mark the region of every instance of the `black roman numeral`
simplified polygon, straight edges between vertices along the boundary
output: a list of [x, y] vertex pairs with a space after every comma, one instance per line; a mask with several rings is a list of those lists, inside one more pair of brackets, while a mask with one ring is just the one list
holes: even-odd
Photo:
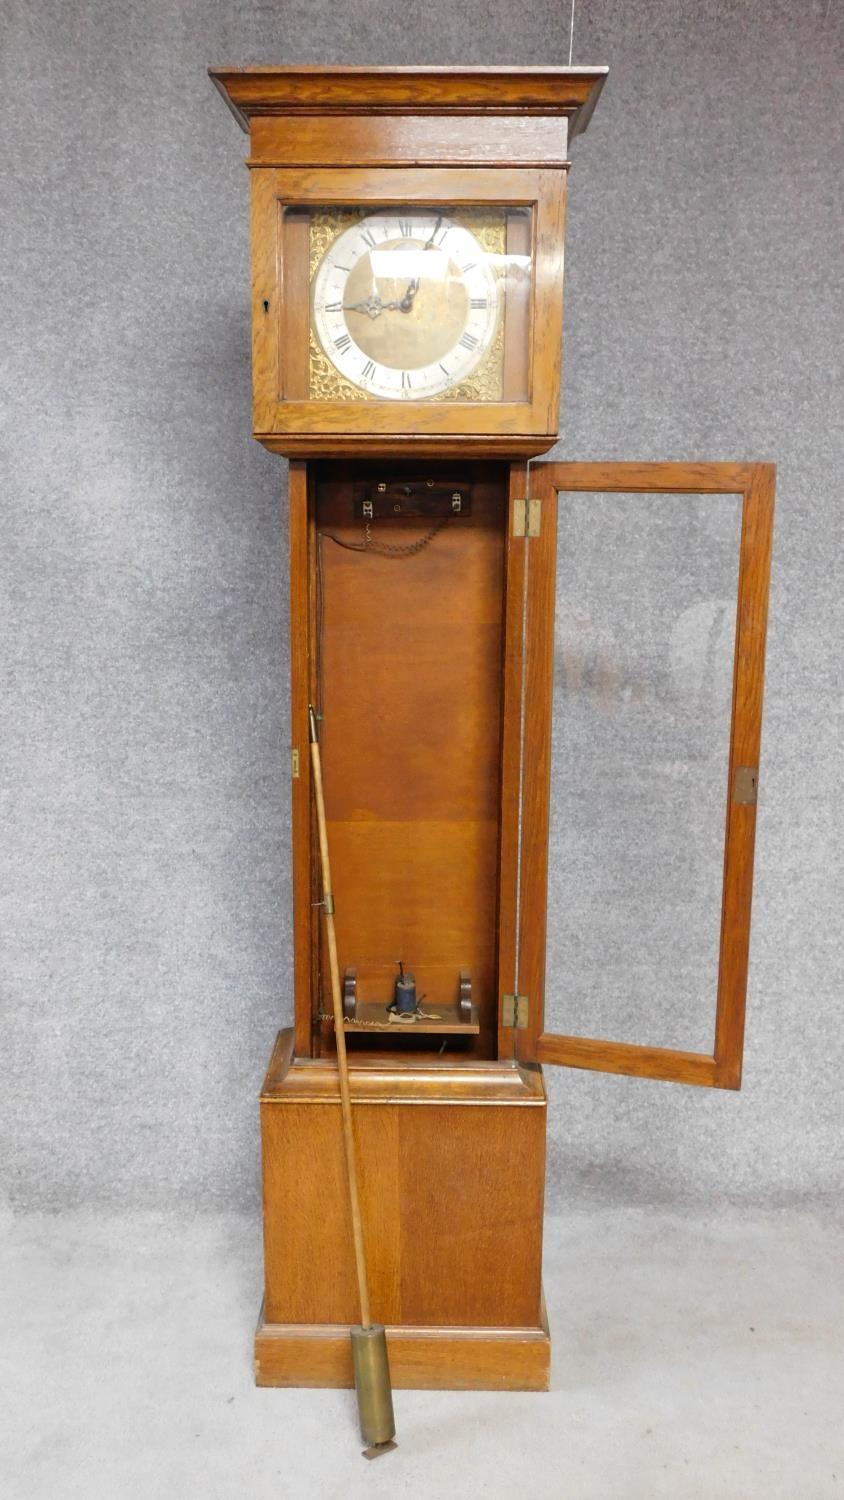
[[477, 338], [467, 332], [464, 332], [459, 341], [460, 345], [471, 351], [475, 349], [479, 342]]
[[470, 262], [461, 266], [461, 270], [462, 270], [464, 274], [467, 274], [475, 268], [476, 262]]
[[471, 298], [469, 304], [471, 310], [486, 310], [488, 304], [486, 298]]
[[351, 337], [347, 334], [343, 334], [340, 338], [335, 340], [335, 348], [342, 353], [346, 351], [351, 346]]
[[413, 226], [411, 221], [399, 220], [399, 231], [402, 238], [409, 239], [412, 237]]
[[370, 248], [375, 248], [375, 240], [371, 231], [367, 229], [361, 229], [361, 237]]
[[338, 312], [342, 310], [343, 303], [338, 301], [329, 304], [325, 304], [324, 311], [327, 312]]
[[411, 382], [409, 373], [403, 370], [401, 373], [401, 382], [402, 390], [411, 390]]
[[371, 378], [375, 371], [375, 364], [372, 360], [368, 360], [365, 365], [361, 373], [361, 378], [366, 379]]

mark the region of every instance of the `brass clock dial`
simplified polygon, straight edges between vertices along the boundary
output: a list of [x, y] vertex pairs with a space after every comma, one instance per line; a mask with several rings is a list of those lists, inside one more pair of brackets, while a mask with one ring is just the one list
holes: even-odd
[[500, 315], [499, 285], [489, 254], [469, 228], [437, 210], [407, 207], [373, 213], [357, 219], [332, 239], [317, 266], [312, 282], [311, 305], [312, 332], [321, 350], [341, 377], [364, 395], [383, 400], [427, 400], [441, 396], [465, 382], [487, 354], [498, 330]]

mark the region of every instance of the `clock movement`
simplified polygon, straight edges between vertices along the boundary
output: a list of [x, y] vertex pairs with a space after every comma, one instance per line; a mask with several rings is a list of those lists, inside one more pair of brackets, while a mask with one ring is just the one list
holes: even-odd
[[[399, 69], [304, 67], [212, 70], [212, 78], [250, 138], [253, 424], [256, 439], [289, 460], [293, 938], [293, 1025], [278, 1034], [261, 1095], [265, 1293], [255, 1344], [257, 1381], [265, 1385], [352, 1385], [349, 1331], [361, 1314], [349, 1245], [365, 1240], [371, 1313], [384, 1328], [395, 1386], [541, 1390], [548, 1384], [550, 1341], [540, 1285], [547, 1107], [543, 1063], [726, 1088], [740, 1086], [748, 954], [774, 470], [757, 462], [536, 462], [557, 439], [563, 304], [564, 214], [570, 143], [585, 130], [605, 80], [605, 68]], [[639, 842], [661, 861], [665, 826], [676, 816], [679, 743], [688, 747], [694, 785], [712, 779], [715, 800], [679, 830], [717, 860], [718, 899], [709, 934], [713, 965], [691, 975], [705, 1045], [611, 1036], [595, 994], [595, 1032], [560, 1024], [558, 999], [573, 989], [567, 954], [547, 967], [550, 789], [560, 672], [573, 703], [586, 675], [574, 603], [554, 617], [558, 559], [574, 546], [559, 496], [581, 496], [599, 577], [614, 591], [607, 506], [629, 519], [646, 496], [658, 519], [623, 548], [664, 569], [652, 589], [659, 639], [619, 696], [631, 736], [644, 716], [664, 714], [665, 753], [638, 766], [632, 800], [656, 789], [663, 813], [639, 822]], [[734, 507], [717, 619], [723, 619], [723, 735], [710, 755], [699, 734], [700, 695], [683, 684], [683, 640], [709, 603], [696, 585], [725, 503]], [[580, 741], [568, 740], [562, 775], [595, 772], [587, 795], [600, 804], [606, 793], [589, 723]], [[351, 1204], [338, 1075], [346, 1059], [358, 1191]], [[664, 568], [660, 540], [669, 527], [694, 537], [682, 570]], [[603, 650], [599, 688], [607, 700], [619, 671], [612, 646]], [[631, 622], [638, 576], [612, 599]], [[628, 972], [649, 1019], [648, 974]], [[683, 614], [685, 636], [662, 620], [669, 607]], [[693, 909], [697, 887], [686, 882], [683, 912]]]

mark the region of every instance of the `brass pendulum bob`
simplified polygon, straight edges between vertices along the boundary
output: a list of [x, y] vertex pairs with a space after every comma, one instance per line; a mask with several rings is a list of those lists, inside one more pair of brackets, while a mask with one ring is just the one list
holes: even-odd
[[366, 1456], [377, 1456], [372, 1450], [384, 1450], [395, 1447], [395, 1426], [388, 1356], [384, 1325], [370, 1324], [366, 1326], [353, 1326], [350, 1331], [361, 1436], [369, 1451]]
[[361, 1435], [366, 1445], [365, 1456], [373, 1457], [394, 1447], [395, 1427], [385, 1328], [371, 1321], [362, 1219], [360, 1209], [341, 989], [335, 930], [320, 751], [316, 715], [309, 707], [309, 731], [322, 875], [324, 912], [334, 1018], [343, 1136], [347, 1167], [348, 1189], [356, 1273], [358, 1282], [361, 1324], [350, 1329]]

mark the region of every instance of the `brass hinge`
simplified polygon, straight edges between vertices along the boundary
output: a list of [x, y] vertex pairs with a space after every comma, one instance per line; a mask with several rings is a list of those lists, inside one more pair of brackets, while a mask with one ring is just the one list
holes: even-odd
[[527, 1028], [529, 1016], [529, 1000], [527, 995], [521, 995], [503, 994], [502, 999], [502, 1026], [523, 1029]]
[[758, 771], [757, 767], [743, 766], [736, 766], [734, 776], [733, 801], [739, 804], [753, 804], [757, 803]]
[[299, 777], [300, 773], [299, 749], [292, 749], [291, 754], [291, 777], [295, 779]]
[[539, 537], [541, 529], [541, 503], [539, 499], [514, 499], [513, 504], [513, 523], [512, 534], [517, 537]]

